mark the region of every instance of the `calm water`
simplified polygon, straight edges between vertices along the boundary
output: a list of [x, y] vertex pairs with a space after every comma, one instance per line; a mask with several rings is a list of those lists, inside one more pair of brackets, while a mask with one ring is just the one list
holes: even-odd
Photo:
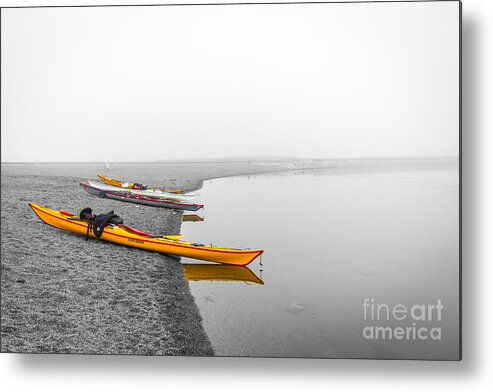
[[[262, 260], [256, 260], [248, 267], [265, 282], [261, 285], [238, 282], [197, 281], [189, 283], [204, 320], [204, 326], [218, 355], [396, 358], [456, 359], [458, 354], [459, 322], [458, 298], [459, 268], [459, 182], [457, 166], [439, 168], [368, 171], [328, 171], [298, 172], [225, 178], [205, 182], [198, 202], [205, 204], [204, 222], [183, 223], [182, 232], [186, 239], [196, 242], [235, 247], [261, 248], [265, 250]], [[436, 304], [439, 298], [444, 306], [441, 322], [417, 321], [417, 326], [441, 327], [441, 340], [372, 340], [363, 338], [363, 328], [370, 326], [410, 326], [413, 322], [379, 321], [364, 320], [363, 305], [365, 298], [390, 306], [401, 304], [410, 307], [416, 304]], [[92, 179], [105, 168], [102, 164], [81, 165], [2, 165], [2, 173], [69, 176]], [[166, 171], [180, 174], [180, 167], [153, 165], [112, 165], [109, 175], [116, 178], [138, 178], [152, 185], [169, 176]], [[194, 262], [183, 258], [183, 263]]]
[[[338, 174], [320, 171], [309, 174], [275, 175], [226, 178], [204, 183], [201, 200], [206, 206], [204, 223], [183, 224], [182, 231], [188, 239], [223, 245], [265, 249], [261, 264], [257, 260], [249, 266], [265, 282], [264, 286], [237, 282], [191, 282], [191, 287], [204, 319], [204, 324], [218, 355], [396, 358], [456, 358], [458, 354], [459, 324], [458, 298], [459, 268], [459, 185], [457, 168], [369, 172]], [[437, 304], [439, 298], [444, 307], [441, 322], [418, 321], [416, 326], [441, 327], [441, 340], [369, 340], [362, 337], [365, 326], [412, 326], [412, 321], [364, 321], [363, 302], [365, 298], [373, 299], [375, 303], [393, 305]]]

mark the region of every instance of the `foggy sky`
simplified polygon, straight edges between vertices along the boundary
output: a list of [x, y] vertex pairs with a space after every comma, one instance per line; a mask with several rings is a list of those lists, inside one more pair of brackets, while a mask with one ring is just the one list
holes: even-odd
[[176, 159], [254, 156], [294, 156], [302, 158], [440, 156], [458, 156], [459, 142], [459, 2], [211, 6], [2, 9], [2, 90], [1, 161], [144, 161]]

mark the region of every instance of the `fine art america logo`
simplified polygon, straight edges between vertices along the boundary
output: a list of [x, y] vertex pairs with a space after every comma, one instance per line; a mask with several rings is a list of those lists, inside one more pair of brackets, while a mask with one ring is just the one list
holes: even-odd
[[440, 298], [433, 304], [415, 304], [411, 306], [407, 306], [403, 304], [390, 305], [383, 303], [376, 303], [374, 299], [365, 298], [363, 302], [363, 315], [365, 323], [372, 324], [364, 326], [362, 333], [364, 338], [368, 340], [431, 340], [440, 341], [442, 337], [442, 329], [440, 325], [442, 318], [442, 314], [444, 307]]

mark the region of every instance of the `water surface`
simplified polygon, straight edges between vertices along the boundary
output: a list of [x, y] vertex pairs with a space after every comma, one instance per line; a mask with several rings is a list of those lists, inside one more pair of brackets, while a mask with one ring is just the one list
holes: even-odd
[[[438, 168], [400, 169], [338, 173], [332, 170], [219, 179], [205, 182], [200, 200], [206, 205], [204, 222], [182, 225], [182, 231], [189, 240], [238, 247], [263, 248], [265, 252], [261, 261], [257, 260], [249, 266], [264, 282], [264, 286], [237, 282], [191, 282], [191, 287], [204, 319], [204, 325], [218, 355], [317, 357], [340, 357], [455, 359], [458, 354], [459, 330], [458, 296], [459, 274], [459, 187], [457, 166]], [[439, 298], [444, 306], [442, 321], [428, 326], [441, 326], [443, 335], [440, 341], [420, 340], [367, 340], [361, 334], [366, 325], [412, 325], [411, 322], [372, 322], [363, 320], [363, 302], [365, 298], [390, 305], [436, 304]]]

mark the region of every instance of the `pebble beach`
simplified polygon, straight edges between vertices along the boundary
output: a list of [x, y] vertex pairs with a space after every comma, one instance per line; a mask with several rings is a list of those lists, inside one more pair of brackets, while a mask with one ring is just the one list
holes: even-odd
[[[113, 211], [123, 218], [126, 225], [155, 234], [179, 234], [182, 221], [182, 213], [168, 209], [148, 207], [102, 199], [87, 194], [78, 184], [85, 180], [78, 172], [78, 167], [62, 167], [62, 174], [50, 175], [50, 169], [42, 167], [32, 174], [29, 165], [2, 165], [1, 191], [1, 351], [23, 353], [64, 353], [209, 356], [215, 353], [202, 325], [202, 320], [187, 282], [184, 278], [180, 259], [96, 240], [85, 241], [83, 237], [48, 226], [38, 219], [27, 203], [32, 202], [48, 208], [69, 211], [76, 214], [84, 207], [90, 206], [96, 214]], [[163, 170], [163, 176], [172, 179], [160, 181], [159, 186], [181, 187], [186, 190], [199, 189], [203, 180], [214, 177], [273, 170], [267, 167], [245, 165], [210, 165], [186, 166], [181, 172], [174, 166], [172, 175]]]

